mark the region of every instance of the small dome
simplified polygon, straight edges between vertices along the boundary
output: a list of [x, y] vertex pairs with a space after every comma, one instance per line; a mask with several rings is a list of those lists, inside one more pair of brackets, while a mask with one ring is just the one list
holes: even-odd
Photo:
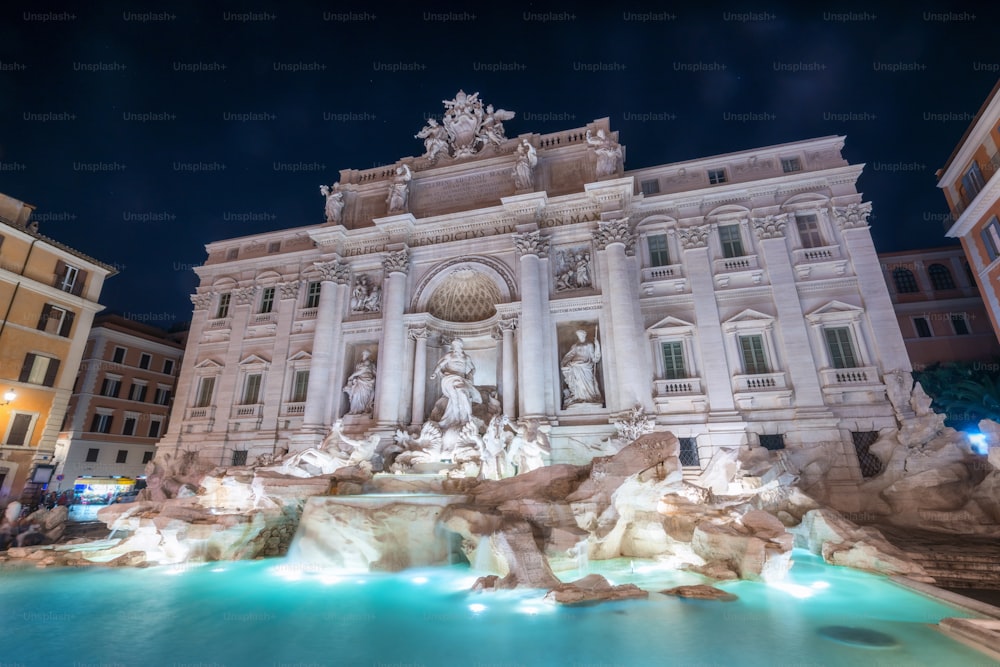
[[433, 293], [428, 303], [428, 312], [439, 319], [452, 322], [476, 322], [490, 318], [496, 313], [495, 304], [502, 300], [500, 291], [494, 282], [487, 276], [471, 268], [461, 268], [452, 272]]

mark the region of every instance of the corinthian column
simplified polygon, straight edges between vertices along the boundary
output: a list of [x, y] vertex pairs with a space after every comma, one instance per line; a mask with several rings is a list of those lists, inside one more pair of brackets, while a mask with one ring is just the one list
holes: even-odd
[[509, 317], [501, 320], [498, 325], [502, 338], [501, 358], [502, 362], [502, 405], [504, 414], [513, 418], [516, 413], [516, 361], [514, 357], [514, 331], [517, 325], [517, 317]]
[[404, 314], [406, 301], [406, 280], [409, 264], [409, 251], [405, 249], [386, 253], [383, 257], [383, 266], [386, 277], [383, 302], [382, 337], [379, 349], [378, 378], [376, 386], [375, 415], [378, 427], [396, 426], [400, 417], [400, 401], [404, 372], [406, 334], [402, 319]]
[[543, 324], [544, 320], [540, 260], [547, 255], [549, 240], [537, 231], [513, 235], [514, 246], [520, 255], [520, 283], [521, 301], [520, 356], [521, 366], [520, 389], [522, 410], [520, 416], [541, 418], [545, 416], [544, 373], [546, 369], [543, 354], [544, 345]]
[[616, 374], [617, 400], [608, 400], [608, 406], [615, 411], [625, 410], [640, 405], [647, 410], [651, 409], [651, 398], [652, 378], [650, 364], [646, 363], [642, 353], [645, 343], [636, 319], [635, 307], [638, 302], [637, 285], [630, 272], [626, 253], [634, 254], [635, 238], [629, 227], [628, 217], [599, 223], [599, 228], [593, 236], [597, 249], [605, 254], [606, 280], [602, 282], [607, 292], [605, 303], [609, 305], [611, 330], [603, 332], [604, 338], [611, 337], [614, 352], [613, 367]]
[[[330, 402], [330, 395], [334, 384], [331, 375], [333, 364], [334, 351], [340, 347], [340, 331], [350, 273], [348, 265], [337, 260], [328, 262], [318, 262], [313, 264], [321, 274], [321, 288], [313, 344], [309, 379], [302, 431], [312, 436], [308, 441], [316, 445], [329, 430], [330, 420], [327, 407]], [[295, 449], [303, 449], [311, 445], [306, 443]]]
[[422, 424], [424, 420], [425, 391], [427, 379], [426, 362], [426, 344], [428, 336], [428, 330], [423, 327], [409, 329], [408, 334], [409, 340], [414, 341], [414, 355], [412, 387], [411, 424], [417, 426]]

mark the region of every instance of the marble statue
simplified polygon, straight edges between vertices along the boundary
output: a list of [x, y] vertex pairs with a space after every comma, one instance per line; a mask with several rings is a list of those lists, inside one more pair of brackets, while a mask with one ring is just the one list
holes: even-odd
[[321, 195], [326, 197], [325, 213], [327, 222], [331, 223], [340, 224], [342, 221], [343, 210], [345, 205], [344, 198], [344, 193], [339, 190], [339, 184], [335, 184], [331, 187], [321, 184], [320, 189]]
[[[482, 122], [478, 137], [479, 143], [484, 145], [491, 144], [497, 146], [506, 141], [505, 131], [501, 121], [513, 119], [515, 115], [514, 112], [510, 112], [502, 109], [494, 109], [493, 105], [487, 105], [484, 119]], [[533, 146], [532, 153], [534, 153]]]
[[381, 286], [375, 284], [365, 275], [359, 275], [356, 280], [351, 299], [351, 310], [356, 313], [373, 312], [380, 312], [381, 306]]
[[425, 151], [423, 157], [435, 162], [440, 154], [444, 154], [446, 157], [449, 153], [448, 132], [442, 125], [441, 127], [434, 118], [430, 118], [427, 125], [414, 137], [424, 139]]
[[515, 165], [512, 170], [516, 190], [533, 189], [533, 171], [537, 163], [537, 156], [536, 149], [526, 140], [522, 140], [522, 142], [518, 147], [517, 152], [518, 156]]
[[623, 157], [621, 145], [606, 135], [604, 129], [599, 129], [595, 137], [588, 129], [586, 133], [586, 142], [594, 148], [597, 155], [597, 161], [596, 174], [598, 178], [604, 177], [616, 174], [620, 168]]
[[479, 477], [483, 479], [498, 480], [510, 476], [507, 469], [507, 462], [506, 449], [511, 439], [511, 434], [504, 429], [509, 423], [509, 419], [504, 414], [498, 414], [491, 419], [482, 438], [482, 449], [480, 453], [481, 468]]
[[356, 440], [345, 436], [342, 432], [343, 420], [338, 420], [333, 426], [329, 434], [318, 447], [305, 449], [286, 458], [280, 465], [267, 469], [286, 475], [303, 478], [331, 474], [342, 467], [369, 465], [380, 440], [379, 435], [371, 435], [365, 440]]
[[350, 404], [348, 414], [368, 414], [372, 412], [375, 392], [376, 372], [376, 365], [371, 359], [371, 351], [366, 349], [362, 353], [362, 358], [356, 365], [354, 371], [348, 378], [343, 391], [348, 395]]
[[546, 466], [545, 460], [551, 455], [551, 447], [546, 435], [542, 430], [537, 420], [529, 420], [525, 422], [519, 422], [515, 428], [515, 433], [509, 444], [506, 456], [507, 464], [511, 475], [524, 473]]
[[561, 370], [566, 386], [564, 393], [564, 408], [580, 404], [601, 404], [602, 398], [596, 376], [596, 365], [601, 361], [601, 350], [599, 341], [595, 338], [594, 342], [587, 342], [587, 332], [581, 329], [575, 332], [577, 340], [563, 357], [561, 363]]
[[440, 360], [430, 375], [431, 381], [440, 377], [441, 392], [447, 399], [447, 406], [443, 416], [439, 423], [442, 428], [461, 425], [472, 420], [472, 403], [482, 403], [482, 397], [473, 382], [475, 367], [470, 357], [464, 351], [464, 342], [458, 337], [450, 343], [450, 349]]
[[410, 182], [412, 178], [412, 173], [408, 165], [404, 164], [396, 168], [394, 179], [391, 185], [387, 200], [389, 213], [405, 212], [407, 210], [409, 189]]

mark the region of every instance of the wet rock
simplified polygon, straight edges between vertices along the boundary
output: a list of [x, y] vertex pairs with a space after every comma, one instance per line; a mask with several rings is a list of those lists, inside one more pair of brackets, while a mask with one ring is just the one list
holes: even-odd
[[709, 585], [701, 584], [693, 585], [680, 586], [660, 591], [662, 594], [686, 598], [706, 600], [733, 601], [737, 600], [738, 596]]
[[613, 586], [602, 576], [598, 574], [591, 574], [579, 580], [565, 584], [560, 584], [548, 592], [544, 599], [555, 603], [567, 605], [583, 604], [631, 599], [643, 599], [648, 598], [648, 592], [632, 584]]

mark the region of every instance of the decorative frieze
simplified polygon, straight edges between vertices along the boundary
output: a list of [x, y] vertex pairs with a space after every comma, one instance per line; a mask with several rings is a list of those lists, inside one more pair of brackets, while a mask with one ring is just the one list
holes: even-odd
[[276, 286], [278, 287], [279, 299], [283, 300], [288, 299], [296, 299], [301, 285], [301, 281], [292, 281], [290, 282], [280, 283]]
[[597, 231], [593, 233], [595, 243], [599, 249], [604, 250], [609, 245], [616, 243], [623, 243], [627, 252], [631, 254], [634, 250], [635, 242], [635, 236], [632, 232], [629, 223], [628, 217], [604, 222], [598, 222], [599, 227]]
[[836, 220], [841, 229], [849, 229], [868, 226], [868, 218], [872, 209], [871, 201], [851, 204], [845, 207], [834, 207], [833, 212]]
[[251, 286], [232, 290], [232, 303], [237, 306], [249, 305], [253, 302], [256, 295], [260, 288], [257, 286]]
[[513, 235], [513, 241], [516, 249], [520, 256], [529, 255], [535, 255], [542, 258], [547, 256], [549, 245], [549, 238], [542, 236], [540, 232], [536, 231]]
[[775, 215], [768, 215], [762, 218], [751, 218], [751, 224], [759, 240], [763, 240], [777, 238], [784, 238], [787, 224], [787, 214], [782, 213]]
[[392, 272], [407, 274], [409, 267], [409, 252], [407, 247], [399, 251], [388, 252], [383, 255], [382, 262], [384, 270], [388, 273], [394, 273]]
[[372, 279], [368, 275], [362, 274], [356, 277], [355, 284], [351, 297], [351, 310], [355, 313], [376, 313], [381, 311], [382, 289], [377, 279]]
[[586, 246], [574, 249], [559, 250], [557, 254], [557, 267], [555, 277], [555, 288], [557, 292], [592, 287], [592, 279], [591, 256]]
[[709, 235], [711, 230], [711, 225], [705, 224], [682, 228], [678, 228], [677, 231], [683, 249], [687, 250], [707, 247]]

